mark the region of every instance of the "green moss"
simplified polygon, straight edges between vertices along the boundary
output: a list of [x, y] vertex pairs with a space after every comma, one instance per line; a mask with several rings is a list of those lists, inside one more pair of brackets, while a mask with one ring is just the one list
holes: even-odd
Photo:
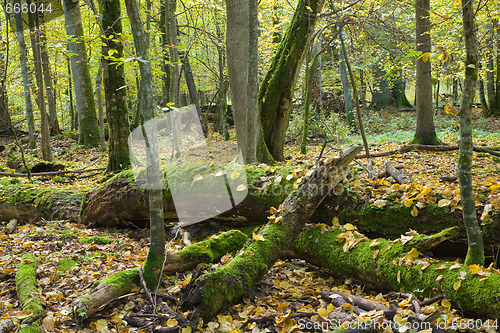
[[158, 283], [161, 277], [160, 275], [164, 261], [164, 257], [158, 256], [153, 251], [149, 251], [143, 268], [144, 279], [148, 288], [154, 291], [157, 289]]
[[[31, 311], [33, 317], [44, 312], [43, 310], [36, 285], [36, 275], [37, 261], [35, 255], [30, 254], [23, 255], [16, 274], [16, 289], [18, 298], [22, 309], [25, 310]], [[40, 332], [39, 321], [38, 319], [36, 322], [24, 328], [24, 332]]]
[[122, 295], [129, 291], [132, 285], [133, 284], [139, 282], [139, 276], [137, 268], [119, 272], [115, 274], [109, 276], [100, 281], [99, 285], [102, 284], [106, 284], [111, 286], [115, 289], [114, 296]]
[[99, 236], [92, 236], [90, 237], [80, 238], [79, 241], [83, 243], [89, 244], [92, 243], [105, 245], [106, 244], [110, 244], [114, 242], [119, 242], [119, 240], [118, 239], [110, 238]]
[[69, 182], [68, 178], [59, 176], [57, 176], [53, 178], [53, 181], [57, 183], [69, 183]]

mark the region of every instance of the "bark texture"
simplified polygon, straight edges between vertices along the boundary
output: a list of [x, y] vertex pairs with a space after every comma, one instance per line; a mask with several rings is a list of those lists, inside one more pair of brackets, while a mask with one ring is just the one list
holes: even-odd
[[99, 139], [99, 131], [91, 78], [88, 66], [86, 46], [84, 37], [80, 7], [80, 1], [64, 0], [63, 3], [65, 15], [65, 20], [66, 32], [70, 40], [68, 44], [69, 53], [72, 53], [71, 60], [71, 67], [75, 93], [76, 105], [78, 116], [79, 144], [88, 147], [98, 147], [100, 142]]
[[[440, 143], [436, 135], [433, 117], [432, 88], [431, 73], [431, 63], [428, 57], [422, 56], [416, 60], [416, 77], [415, 90], [417, 121], [416, 132], [412, 143], [419, 144], [434, 145]], [[431, 43], [430, 0], [415, 0], [416, 32], [416, 51], [420, 51], [423, 55], [431, 51]]]
[[462, 0], [462, 9], [463, 31], [466, 49], [466, 59], [465, 63], [466, 67], [465, 78], [463, 88], [461, 106], [459, 111], [460, 125], [460, 139], [459, 150], [458, 173], [464, 223], [466, 228], [469, 248], [465, 262], [467, 265], [474, 264], [484, 265], [484, 246], [481, 231], [477, 219], [475, 204], [474, 194], [472, 186], [472, 160], [473, 152], [472, 129], [472, 109], [474, 101], [476, 85], [478, 77], [478, 65], [477, 44], [475, 28], [473, 0]]
[[274, 57], [267, 73], [261, 84], [258, 98], [260, 118], [263, 130], [263, 138], [273, 158], [280, 161], [284, 159], [283, 152], [285, 137], [292, 109], [293, 92], [305, 52], [314, 31], [316, 22], [324, 4], [324, 0], [300, 0], [291, 21]]

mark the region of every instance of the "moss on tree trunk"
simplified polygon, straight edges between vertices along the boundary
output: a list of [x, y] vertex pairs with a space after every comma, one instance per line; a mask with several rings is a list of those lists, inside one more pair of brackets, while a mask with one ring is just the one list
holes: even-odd
[[[16, 274], [16, 291], [22, 310], [31, 311], [31, 318], [43, 313], [43, 309], [36, 285], [36, 275], [37, 261], [34, 255], [30, 254], [23, 255]], [[40, 320], [37, 320], [29, 325], [23, 326], [19, 332], [30, 333], [40, 332]]]
[[[323, 231], [319, 228], [312, 228], [303, 231], [296, 239], [291, 247], [297, 256], [317, 265], [327, 268], [339, 273], [356, 277], [372, 284], [397, 291], [402, 290], [414, 292], [422, 296], [434, 296], [441, 293], [456, 307], [476, 316], [500, 319], [500, 275], [477, 267], [458, 265], [452, 263], [423, 259], [414, 248], [429, 237], [421, 234], [404, 245], [400, 240], [392, 242], [382, 239], [377, 239], [377, 244], [373, 243], [371, 239], [356, 237], [355, 244], [350, 250], [345, 251], [346, 242], [342, 241], [347, 233], [340, 231]], [[484, 272], [490, 276], [485, 277]]]

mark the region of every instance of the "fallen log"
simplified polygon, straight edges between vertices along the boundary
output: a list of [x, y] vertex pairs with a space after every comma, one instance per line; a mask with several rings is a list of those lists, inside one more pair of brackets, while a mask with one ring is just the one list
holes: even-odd
[[[36, 285], [36, 275], [37, 261], [34, 255], [30, 254], [24, 254], [18, 267], [16, 275], [16, 292], [22, 309], [31, 312], [31, 316], [25, 319], [27, 322], [30, 318], [34, 318], [43, 314], [43, 309]], [[36, 319], [34, 322], [25, 325], [21, 324], [21, 328], [18, 332], [31, 333], [40, 332], [40, 320]]]
[[398, 184], [402, 184], [406, 183], [410, 181], [411, 183], [411, 178], [410, 176], [406, 176], [402, 173], [398, 171], [394, 168], [390, 162], [386, 162], [385, 167], [385, 171], [377, 175], [378, 180], [379, 179], [387, 177], [392, 177]]
[[[441, 152], [454, 151], [459, 149], [457, 145], [440, 145], [442, 146], [434, 145], [421, 145], [416, 144], [412, 145], [404, 145], [397, 149], [389, 151], [382, 152], [370, 153], [370, 157], [383, 157], [393, 155], [399, 153], [405, 153], [416, 150], [419, 151], [426, 151]], [[499, 152], [486, 148], [474, 146], [473, 151], [482, 153], [486, 153], [500, 158], [500, 152]], [[361, 154], [357, 156], [356, 155], [356, 159], [367, 158], [367, 154]]]
[[[194, 268], [201, 263], [208, 263], [217, 262], [224, 255], [240, 249], [247, 240], [247, 236], [238, 230], [233, 230], [228, 232], [215, 235], [203, 241], [191, 245], [173, 254], [167, 254], [165, 262], [163, 273], [167, 275], [183, 272]], [[87, 294], [76, 300], [72, 307], [75, 320], [82, 321], [92, 316], [107, 303], [116, 298], [127, 293], [133, 285], [139, 283], [139, 274], [138, 269], [130, 269], [132, 270], [123, 271], [107, 277], [98, 283], [98, 285]]]
[[349, 164], [357, 153], [361, 150], [361, 146], [347, 148], [338, 160], [327, 159], [321, 164], [314, 167], [306, 176], [297, 189], [288, 196], [279, 210], [276, 210], [270, 220], [257, 235], [253, 234], [253, 240], [238, 253], [229, 263], [195, 279], [187, 286], [180, 303], [182, 310], [193, 310], [192, 318], [200, 317], [204, 320], [210, 319], [225, 307], [229, 306], [237, 302], [252, 289], [254, 285], [283, 254], [288, 245], [301, 230], [308, 219], [323, 200], [331, 191], [349, 172]]
[[394, 290], [418, 291], [418, 296], [429, 297], [442, 293], [455, 307], [480, 318], [500, 319], [500, 275], [497, 270], [488, 270], [478, 266], [471, 266], [428, 259], [421, 257], [415, 247], [430, 237], [420, 235], [408, 241], [400, 240], [391, 242], [384, 239], [371, 240], [353, 231], [325, 231], [318, 228], [308, 228], [298, 235], [291, 247], [296, 256], [319, 266], [330, 269], [338, 273], [348, 275], [382, 288]]
[[[105, 168], [95, 168], [91, 169], [67, 170], [54, 171], [44, 172], [40, 172], [30, 173], [29, 176], [34, 177], [60, 176], [67, 174], [79, 174], [97, 171], [103, 171], [107, 169]], [[28, 177], [27, 173], [2, 172], [1, 173], [0, 171], [0, 176], [3, 177], [13, 177], [15, 178]]]

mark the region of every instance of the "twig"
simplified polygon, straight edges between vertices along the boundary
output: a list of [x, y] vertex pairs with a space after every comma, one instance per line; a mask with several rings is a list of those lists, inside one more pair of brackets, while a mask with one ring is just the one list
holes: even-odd
[[147, 297], [153, 308], [153, 312], [156, 312], [156, 303], [153, 299], [149, 290], [144, 279], [142, 268], [143, 267], [138, 267], [138, 271], [140, 279]]
[[438, 295], [429, 299], [425, 300], [420, 303], [421, 306], [425, 306], [433, 304], [433, 303], [438, 301], [444, 298], [444, 295], [440, 294], [441, 295]]

